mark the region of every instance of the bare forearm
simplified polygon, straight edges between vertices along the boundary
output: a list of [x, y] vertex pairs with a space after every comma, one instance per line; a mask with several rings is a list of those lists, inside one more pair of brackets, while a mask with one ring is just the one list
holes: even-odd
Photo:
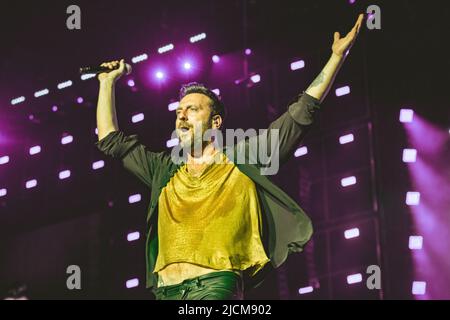
[[333, 53], [323, 69], [313, 82], [311, 84], [306, 91], [306, 93], [317, 99], [321, 102], [324, 100], [330, 89], [339, 70], [342, 65], [344, 58]]
[[100, 140], [111, 132], [118, 130], [118, 125], [116, 113], [115, 102], [115, 87], [114, 82], [110, 81], [100, 81], [99, 89], [99, 93], [96, 116], [97, 117], [98, 139]]

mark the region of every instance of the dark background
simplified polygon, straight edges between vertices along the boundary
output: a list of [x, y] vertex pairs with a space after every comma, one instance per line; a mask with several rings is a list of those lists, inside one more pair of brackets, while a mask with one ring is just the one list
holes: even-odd
[[[407, 107], [414, 109], [417, 116], [442, 132], [449, 131], [448, 50], [450, 7], [446, 1], [357, 1], [351, 6], [347, 0], [325, 1], [231, 1], [15, 1], [2, 6], [0, 18], [0, 156], [9, 155], [11, 162], [0, 166], [0, 188], [7, 188], [8, 194], [0, 199], [0, 289], [5, 293], [14, 281], [26, 282], [30, 298], [105, 298], [144, 299], [153, 297], [144, 287], [144, 253], [145, 213], [150, 193], [114, 161], [106, 158], [95, 148], [95, 110], [98, 88], [96, 79], [81, 81], [77, 73], [78, 67], [124, 57], [130, 64], [131, 57], [146, 52], [150, 59], [133, 66], [134, 71], [117, 85], [117, 105], [120, 129], [137, 135], [153, 150], [163, 150], [173, 128], [174, 114], [167, 110], [167, 103], [176, 100], [180, 84], [194, 80], [219, 89], [230, 113], [225, 125], [230, 128], [263, 128], [284, 111], [289, 101], [308, 86], [329, 58], [334, 30], [345, 34], [352, 27], [358, 14], [374, 3], [381, 7], [381, 31], [363, 28], [333, 86], [314, 127], [302, 145], [308, 146], [308, 156], [291, 159], [274, 180], [306, 209], [314, 221], [316, 233], [304, 253], [293, 256], [259, 288], [248, 294], [249, 299], [412, 299], [411, 282], [417, 280], [418, 267], [408, 246], [408, 237], [418, 231], [403, 198], [412, 185], [407, 166], [401, 160], [401, 151], [409, 145], [403, 125], [398, 121], [399, 109]], [[65, 285], [67, 265], [80, 265], [82, 272], [82, 291], [68, 291]], [[382, 272], [382, 290], [369, 290], [365, 287], [366, 267], [372, 264], [380, 265]], [[81, 30], [68, 30], [66, 9], [71, 3], [81, 7]], [[181, 73], [178, 64], [186, 54], [195, 56], [196, 71], [188, 76]], [[164, 84], [156, 84], [150, 74], [160, 64], [170, 72]], [[261, 82], [250, 87], [234, 84], [234, 80], [247, 78], [253, 72], [261, 74]], [[427, 282], [428, 298], [449, 298], [449, 293], [433, 289], [433, 282]], [[340, 178], [350, 175], [357, 176], [358, 185], [345, 189], [340, 188]], [[356, 225], [360, 230], [360, 237], [350, 240], [343, 238], [343, 231]], [[364, 282], [350, 286], [346, 282], [346, 275], [360, 272]], [[355, 143], [345, 145], [336, 144], [339, 135], [354, 133]], [[446, 166], [440, 169], [444, 177], [448, 177], [448, 137], [441, 158]], [[337, 98], [333, 90], [344, 85], [351, 86], [351, 94]], [[292, 72], [288, 64], [298, 59], [305, 60], [305, 68]], [[189, 44], [188, 37], [206, 31], [207, 38], [195, 44]], [[175, 50], [158, 56], [157, 47], [173, 42]], [[59, 139], [66, 132], [74, 136], [74, 143], [62, 146]], [[125, 289], [125, 281], [137, 277], [141, 281], [137, 288]], [[105, 159], [106, 167], [96, 171], [91, 170], [92, 161]], [[30, 178], [38, 179], [38, 187], [27, 191], [23, 184]], [[69, 180], [58, 180], [58, 171], [69, 168], [72, 174]], [[39, 143], [43, 150], [32, 158], [28, 154], [28, 148]], [[448, 273], [428, 276], [449, 285], [450, 277]], [[139, 111], [145, 114], [145, 121], [134, 124], [129, 119]], [[126, 234], [140, 230], [140, 240], [127, 243]], [[57, 83], [71, 79], [74, 85], [63, 90], [56, 90]], [[314, 285], [314, 293], [299, 296], [298, 288]], [[128, 195], [142, 193], [142, 201], [129, 205]], [[51, 94], [34, 99], [33, 92], [48, 87]], [[26, 102], [12, 106], [11, 98], [26, 95]], [[444, 223], [449, 223], [449, 206], [443, 209]], [[223, 59], [216, 65], [210, 61], [214, 53]], [[125, 84], [127, 79], [134, 79], [137, 85], [132, 89]], [[85, 99], [81, 105], [74, 101], [79, 95]], [[253, 49], [249, 57], [243, 53], [245, 48]], [[51, 112], [52, 105], [58, 105], [58, 112]], [[434, 240], [449, 242], [449, 237]]]

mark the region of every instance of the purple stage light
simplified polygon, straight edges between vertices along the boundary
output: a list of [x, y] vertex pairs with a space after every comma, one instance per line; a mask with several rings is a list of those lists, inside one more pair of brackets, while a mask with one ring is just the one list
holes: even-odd
[[6, 196], [7, 192], [7, 189], [6, 188], [2, 188], [1, 190], [0, 188], [0, 197], [2, 197]]
[[138, 113], [140, 114], [133, 115], [132, 118], [132, 123], [136, 123], [144, 120], [144, 114], [142, 113]]
[[129, 233], [127, 236], [127, 241], [129, 241], [129, 242], [138, 240], [140, 237], [140, 233], [136, 231], [136, 232]]
[[354, 141], [354, 137], [353, 134], [349, 134], [339, 137], [339, 143], [342, 144], [346, 144]]
[[218, 55], [214, 55], [212, 56], [212, 60], [215, 64], [216, 63], [220, 62], [220, 57]]
[[64, 170], [60, 172], [59, 173], [59, 179], [62, 180], [70, 177], [71, 173], [71, 171], [69, 170]]
[[186, 62], [183, 64], [183, 68], [186, 70], [190, 70], [191, 68], [191, 63], [190, 62]]
[[356, 1], [357, 0], [349, 0], [349, 4], [354, 4]]
[[66, 144], [72, 143], [73, 141], [73, 136], [71, 135], [66, 135], [68, 136], [64, 136], [61, 140], [61, 144], [65, 145]]
[[260, 82], [261, 78], [259, 74], [256, 74], [250, 77], [250, 78], [253, 83], [257, 83]]
[[92, 163], [92, 169], [95, 170], [99, 169], [104, 167], [104, 161], [102, 160], [98, 160], [100, 161], [96, 161]]
[[41, 147], [38, 145], [34, 146], [29, 149], [29, 154], [32, 155], [36, 154], [41, 152]]
[[0, 157], [0, 165], [2, 165], [8, 163], [10, 158], [8, 157], [10, 156], [4, 156]]
[[171, 139], [166, 142], [166, 146], [169, 148], [173, 147], [179, 144], [179, 140], [178, 138], [174, 138], [172, 139]]
[[402, 158], [403, 162], [408, 163], [412, 163], [416, 161], [417, 150], [415, 149], [404, 149]]
[[412, 206], [416, 206], [419, 205], [420, 201], [420, 192], [416, 192], [410, 191], [411, 192], [407, 192], [406, 197], [405, 203], [408, 205]]
[[217, 96], [220, 96], [220, 89], [216, 88], [210, 91], [214, 92]]
[[308, 150], [306, 146], [303, 146], [299, 148], [295, 151], [294, 155], [295, 157], [299, 157], [307, 154], [308, 152]]
[[169, 111], [173, 111], [177, 109], [179, 105], [179, 102], [177, 101], [175, 102], [173, 102], [168, 105], [168, 109]]
[[424, 295], [426, 292], [426, 282], [424, 281], [413, 281], [412, 288], [412, 294], [415, 295]]
[[251, 55], [252, 51], [250, 48], [246, 48], [248, 49], [245, 49], [244, 53], [247, 55]]
[[144, 53], [144, 54], [139, 55], [134, 57], [131, 59], [132, 63], [138, 63], [143, 61], [147, 59], [148, 59], [148, 55]]
[[313, 288], [312, 286], [309, 286], [305, 287], [299, 288], [298, 292], [300, 293], [298, 294], [305, 294], [313, 292]]
[[337, 88], [335, 92], [337, 97], [341, 96], [346, 95], [350, 93], [350, 87], [348, 86], [343, 86], [345, 87]]
[[349, 229], [344, 232], [345, 239], [350, 239], [355, 238], [360, 236], [359, 228], [351, 228], [353, 229]]
[[297, 60], [299, 61], [292, 62], [290, 65], [291, 70], [293, 71], [304, 68], [305, 64], [306, 63], [302, 60]]
[[130, 87], [134, 87], [135, 85], [135, 83], [133, 79], [129, 79], [127, 82], [128, 86]]
[[35, 179], [30, 180], [26, 181], [25, 187], [28, 189], [33, 188], [37, 185], [37, 180]]
[[132, 278], [134, 279], [127, 280], [126, 283], [126, 288], [130, 288], [137, 287], [139, 284], [139, 280], [136, 278]]
[[158, 79], [163, 79], [165, 75], [164, 74], [162, 71], [158, 71], [155, 73], [155, 77]]
[[400, 122], [405, 123], [409, 123], [413, 121], [414, 111], [411, 109], [401, 109], [400, 111], [399, 120]]
[[128, 197], [130, 198], [128, 199], [130, 204], [135, 203], [141, 201], [141, 195], [139, 194], [135, 194]]
[[423, 243], [423, 237], [421, 236], [410, 236], [409, 239], [409, 249], [414, 250], [418, 250], [422, 249]]
[[206, 33], [203, 33], [190, 37], [190, 42], [193, 43], [197, 42], [206, 38]]
[[49, 91], [46, 87], [46, 89], [43, 89], [35, 92], [34, 95], [36, 98], [39, 97], [46, 95], [50, 92]]
[[174, 49], [174, 45], [173, 44], [170, 44], [166, 45], [162, 47], [158, 48], [158, 53], [161, 54], [169, 51]]
[[96, 129], [94, 131], [97, 136], [98, 134], [98, 128], [94, 128]]
[[28, 117], [28, 118], [31, 122], [34, 118], [34, 115], [32, 114], [31, 113]]
[[21, 103], [25, 101], [25, 97], [24, 96], [20, 96], [20, 97], [15, 98], [11, 100], [11, 105], [15, 105]]
[[77, 101], [78, 104], [82, 104], [84, 100], [82, 97], [78, 97], [76, 101]]
[[71, 80], [67, 80], [67, 81], [59, 83], [57, 86], [57, 88], [61, 90], [62, 89], [66, 88], [72, 85], [73, 84]]
[[52, 109], [50, 109], [54, 112], [58, 111], [58, 107], [56, 105], [52, 106]]
[[348, 177], [341, 179], [341, 183], [342, 187], [345, 187], [356, 184], [356, 178], [355, 176], [351, 176], [349, 177]]
[[350, 275], [347, 276], [347, 283], [350, 284], [358, 283], [362, 281], [362, 276], [359, 272], [358, 274], [354, 274]]

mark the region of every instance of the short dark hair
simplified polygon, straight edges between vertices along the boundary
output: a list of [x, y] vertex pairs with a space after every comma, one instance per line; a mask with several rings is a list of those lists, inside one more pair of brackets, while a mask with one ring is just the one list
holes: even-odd
[[180, 100], [187, 95], [193, 93], [198, 93], [208, 96], [212, 101], [212, 105], [210, 106], [212, 110], [211, 116], [218, 115], [222, 116], [222, 120], [224, 120], [226, 116], [226, 109], [220, 97], [201, 83], [191, 82], [186, 84], [182, 85], [179, 95], [179, 100]]

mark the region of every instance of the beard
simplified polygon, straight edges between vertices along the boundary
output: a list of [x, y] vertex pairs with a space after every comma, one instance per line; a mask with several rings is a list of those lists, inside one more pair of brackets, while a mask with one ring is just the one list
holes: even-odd
[[200, 156], [203, 150], [204, 146], [206, 146], [210, 141], [203, 141], [204, 134], [207, 130], [212, 128], [212, 127], [209, 121], [207, 122], [197, 123], [191, 126], [189, 126], [189, 130], [185, 131], [186, 130], [177, 129], [177, 133], [180, 145], [185, 151], [191, 154]]

